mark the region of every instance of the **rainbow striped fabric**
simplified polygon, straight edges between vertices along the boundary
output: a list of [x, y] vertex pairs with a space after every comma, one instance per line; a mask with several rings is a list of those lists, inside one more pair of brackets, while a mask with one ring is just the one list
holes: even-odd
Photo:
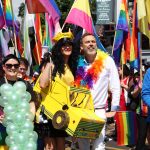
[[4, 24], [5, 26], [5, 21], [4, 17], [1, 3], [0, 4], [0, 29], [3, 28]]
[[127, 10], [126, 0], [122, 0], [120, 11], [120, 14], [118, 19], [118, 23], [117, 23], [115, 36], [114, 43], [114, 48], [113, 53], [114, 59], [116, 63], [116, 64], [120, 64], [120, 60], [121, 56], [122, 45], [127, 37], [129, 32], [128, 21], [127, 16], [128, 18], [127, 13], [128, 15]]
[[119, 111], [116, 113], [116, 117], [117, 131], [117, 144], [121, 146], [126, 145], [132, 145], [136, 144], [137, 136], [137, 128], [136, 117], [136, 113], [132, 111]]
[[13, 22], [13, 18], [12, 20], [13, 16], [12, 18], [12, 12], [10, 0], [5, 0], [4, 3], [5, 16], [6, 22], [7, 27], [8, 26], [12, 26]]

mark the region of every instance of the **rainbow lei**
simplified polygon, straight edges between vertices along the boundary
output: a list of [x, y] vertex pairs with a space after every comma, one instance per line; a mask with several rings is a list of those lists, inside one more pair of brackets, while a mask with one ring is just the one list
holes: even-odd
[[102, 71], [104, 67], [104, 60], [108, 55], [106, 53], [99, 51], [97, 51], [97, 55], [95, 60], [89, 68], [87, 70], [86, 68], [88, 65], [85, 61], [83, 56], [80, 56], [79, 59], [78, 66], [76, 74], [76, 76], [75, 80], [74, 85], [78, 87], [81, 86], [85, 87], [86, 88], [91, 89], [93, 88], [93, 84], [96, 83], [97, 80], [99, 75]]

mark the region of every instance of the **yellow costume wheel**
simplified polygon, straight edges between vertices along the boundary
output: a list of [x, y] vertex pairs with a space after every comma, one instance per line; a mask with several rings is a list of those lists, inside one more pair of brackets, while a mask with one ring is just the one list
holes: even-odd
[[52, 122], [54, 128], [59, 129], [66, 129], [68, 127], [69, 121], [69, 116], [67, 112], [59, 110], [59, 111], [56, 112], [53, 117]]

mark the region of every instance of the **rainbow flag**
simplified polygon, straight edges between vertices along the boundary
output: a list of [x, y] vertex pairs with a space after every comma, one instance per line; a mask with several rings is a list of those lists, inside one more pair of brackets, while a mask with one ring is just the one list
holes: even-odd
[[137, 13], [137, 11], [136, 0], [134, 0], [133, 16], [132, 31], [131, 36], [131, 40], [130, 55], [130, 62], [135, 61], [133, 60], [137, 59], [138, 47], [138, 30], [137, 32], [138, 28]]
[[61, 13], [55, 1], [53, 0], [39, 0], [39, 1], [44, 7], [47, 11], [52, 17], [54, 24], [56, 24], [59, 20], [60, 19]]
[[52, 48], [52, 41], [50, 40], [49, 29], [48, 23], [46, 17], [45, 18], [45, 27], [43, 39], [42, 45], [45, 46], [49, 46], [47, 47]]
[[20, 30], [19, 22], [17, 21], [15, 16], [13, 12], [13, 8], [11, 6], [11, 1], [9, 0], [4, 0], [4, 12], [5, 16], [6, 24], [8, 27], [13, 27], [13, 23], [14, 23], [14, 27], [15, 27], [14, 31], [19, 32]]
[[136, 144], [137, 136], [137, 128], [136, 117], [136, 113], [131, 111], [119, 111], [116, 113], [116, 117], [117, 133], [117, 144], [121, 146], [126, 145], [132, 145]]
[[2, 29], [5, 24], [5, 21], [2, 7], [1, 0], [0, 3], [0, 29]]
[[12, 13], [13, 13], [11, 8], [11, 4], [10, 0], [4, 0], [4, 10], [5, 14], [6, 24], [8, 26], [12, 26], [13, 22], [13, 20]]
[[122, 0], [120, 11], [120, 16], [119, 14], [118, 22], [116, 26], [116, 30], [114, 42], [114, 46], [113, 53], [114, 59], [116, 63], [116, 64], [120, 64], [121, 52], [123, 43], [125, 42], [125, 39], [127, 39], [129, 31], [128, 23], [128, 19], [126, 18], [128, 18], [127, 14], [128, 16], [127, 9], [127, 5], [126, 0]]
[[93, 34], [92, 18], [91, 15], [89, 3], [89, 0], [75, 0], [69, 13], [65, 21], [65, 23], [69, 23], [77, 25], [81, 27], [87, 31], [88, 32]]

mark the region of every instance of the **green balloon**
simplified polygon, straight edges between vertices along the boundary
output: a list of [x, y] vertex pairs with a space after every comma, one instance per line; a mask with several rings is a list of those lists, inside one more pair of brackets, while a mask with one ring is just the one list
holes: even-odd
[[14, 139], [12, 136], [7, 136], [5, 140], [5, 141], [8, 146], [14, 145], [15, 144]]
[[13, 106], [9, 105], [6, 107], [4, 107], [4, 113], [7, 115], [12, 114], [10, 113], [15, 111], [15, 108]]
[[2, 85], [1, 84], [0, 91], [0, 92], [2, 96], [6, 96], [8, 92], [9, 94], [9, 91], [13, 91], [13, 88], [11, 84], [6, 83]]
[[8, 135], [12, 135], [13, 133], [17, 132], [18, 128], [18, 126], [17, 125], [13, 123], [9, 123], [7, 126], [6, 131], [8, 134]]
[[21, 93], [27, 92], [26, 91], [26, 86], [24, 82], [20, 81], [16, 82], [13, 86], [14, 90], [19, 91]]
[[29, 92], [25, 92], [24, 94], [23, 92], [22, 99], [28, 102], [30, 102], [31, 98], [31, 94]]
[[30, 112], [29, 111], [25, 113], [25, 116], [27, 120], [32, 122], [34, 119], [34, 115]]
[[22, 101], [20, 105], [20, 108], [23, 109], [25, 109], [28, 113], [30, 110], [30, 106], [28, 102], [26, 101]]
[[14, 120], [16, 124], [23, 124], [21, 123], [25, 121], [25, 114], [21, 112], [18, 113], [18, 112], [14, 114], [13, 119]]
[[19, 103], [21, 103], [21, 97], [19, 97], [19, 95], [15, 93], [12, 93], [14, 94], [10, 96], [8, 100], [9, 104], [13, 105], [11, 106], [15, 106]]
[[30, 132], [34, 130], [33, 129], [34, 127], [32, 122], [27, 120], [23, 125], [24, 126], [22, 126], [24, 130], [26, 130]]
[[26, 146], [25, 146], [27, 150], [36, 150], [37, 146], [35, 142], [31, 141], [29, 141]]
[[0, 101], [0, 105], [3, 107], [7, 107], [8, 105], [8, 96], [1, 96]]
[[20, 145], [14, 144], [12, 144], [9, 148], [9, 150], [21, 150], [22, 149]]
[[22, 132], [20, 133], [19, 133], [15, 135], [15, 140], [14, 138], [15, 143], [16, 143], [20, 145], [21, 143], [21, 145], [26, 141], [28, 140], [28, 133]]
[[35, 142], [36, 142], [38, 138], [38, 134], [34, 131], [32, 132], [30, 132], [29, 135], [29, 139]]

